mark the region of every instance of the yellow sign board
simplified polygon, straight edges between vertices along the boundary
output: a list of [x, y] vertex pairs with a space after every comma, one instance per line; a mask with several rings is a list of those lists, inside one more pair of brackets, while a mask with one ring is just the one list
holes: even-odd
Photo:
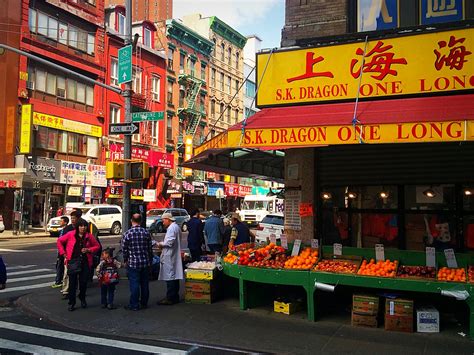
[[474, 29], [448, 31], [367, 41], [367, 46], [362, 42], [322, 47], [283, 51], [272, 53], [262, 53], [257, 55], [257, 77], [258, 83], [257, 106], [293, 105], [299, 103], [314, 103], [354, 99], [359, 95], [361, 99], [408, 95], [421, 95], [474, 89]]
[[21, 113], [20, 136], [20, 145], [19, 149], [21, 154], [27, 154], [31, 152], [31, 126], [32, 104], [23, 104]]
[[47, 127], [65, 131], [87, 135], [95, 137], [102, 137], [102, 127], [71, 120], [55, 116], [37, 112], [33, 112], [33, 124]]
[[334, 145], [368, 143], [374, 144], [381, 143], [415, 143], [438, 142], [474, 141], [474, 121], [447, 121], [445, 122], [427, 122], [357, 125], [321, 126], [286, 128], [246, 129], [243, 137], [241, 131], [228, 131], [228, 148], [242, 147], [253, 148], [265, 147], [270, 148], [315, 146], [322, 145]]
[[8, 106], [7, 108], [6, 117], [5, 140], [5, 152], [8, 154], [12, 154], [14, 153], [14, 149], [15, 141], [14, 143], [15, 135], [15, 127], [16, 107], [14, 106]]

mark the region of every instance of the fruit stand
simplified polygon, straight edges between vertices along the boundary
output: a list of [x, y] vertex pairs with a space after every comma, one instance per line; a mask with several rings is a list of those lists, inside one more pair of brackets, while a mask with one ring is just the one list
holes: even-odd
[[[341, 273], [317, 271], [313, 268], [306, 270], [280, 269], [260, 267], [253, 267], [224, 262], [224, 273], [228, 276], [239, 279], [239, 292], [240, 308], [244, 310], [258, 304], [259, 292], [257, 287], [249, 287], [249, 282], [282, 285], [300, 286], [305, 289], [307, 297], [307, 315], [309, 320], [314, 321], [316, 308], [322, 306], [314, 296], [317, 283], [328, 285], [340, 285], [378, 289], [440, 294], [446, 292], [455, 291], [468, 296], [464, 301], [468, 304], [470, 311], [469, 319], [470, 329], [469, 334], [474, 340], [474, 284], [472, 279], [461, 282], [446, 281], [437, 279], [445, 277], [441, 269], [446, 265], [444, 253], [437, 253], [438, 278], [410, 277], [401, 277], [396, 275], [395, 271], [388, 271], [385, 277], [361, 275], [357, 273]], [[385, 259], [396, 260], [398, 265], [408, 265], [421, 266], [426, 264], [426, 254], [422, 252], [386, 249], [385, 254]], [[367, 260], [375, 258], [375, 250], [371, 249], [344, 247], [344, 254], [353, 257], [361, 257]], [[474, 265], [474, 256], [466, 254], [456, 254], [457, 261], [460, 268], [466, 270], [469, 265]], [[331, 255], [333, 248], [325, 245], [322, 249], [322, 256]], [[391, 270], [389, 266], [382, 265], [387, 270]]]

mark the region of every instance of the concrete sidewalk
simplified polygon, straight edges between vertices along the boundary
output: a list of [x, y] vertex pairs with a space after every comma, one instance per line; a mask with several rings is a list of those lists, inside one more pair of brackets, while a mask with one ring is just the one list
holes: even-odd
[[313, 323], [306, 320], [306, 314], [303, 312], [290, 316], [274, 313], [270, 307], [241, 311], [237, 299], [228, 299], [209, 305], [188, 304], [182, 303], [172, 306], [157, 306], [155, 302], [165, 295], [165, 286], [163, 282], [153, 281], [150, 285], [151, 298], [148, 309], [135, 312], [123, 309], [129, 297], [127, 280], [122, 280], [117, 289], [115, 301], [119, 309], [111, 311], [100, 308], [100, 290], [96, 285], [88, 291], [87, 301], [90, 306], [86, 309], [77, 308], [74, 312], [67, 311], [67, 301], [60, 300], [59, 291], [52, 289], [19, 298], [17, 304], [26, 311], [34, 315], [69, 328], [105, 333], [124, 335], [135, 338], [161, 340], [183, 343], [214, 345], [264, 352], [295, 354], [324, 353], [342, 353], [361, 354], [376, 353], [399, 354], [472, 354], [474, 350], [474, 342], [467, 337], [462, 337], [452, 330], [431, 334], [388, 332], [381, 328], [375, 329], [351, 327], [350, 316], [323, 319]]
[[4, 232], [0, 233], [0, 240], [3, 239], [19, 239], [28, 238], [26, 239], [50, 237], [50, 234], [43, 229], [45, 228], [33, 228], [29, 230], [27, 235], [23, 232], [16, 234], [13, 233], [13, 230], [5, 230]]

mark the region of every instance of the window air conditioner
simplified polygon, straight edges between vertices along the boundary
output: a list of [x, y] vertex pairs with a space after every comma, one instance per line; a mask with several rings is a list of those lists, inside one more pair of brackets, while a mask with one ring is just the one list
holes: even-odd
[[60, 98], [64, 98], [62, 99], [66, 98], [66, 93], [65, 89], [63, 89], [57, 88], [57, 97]]
[[34, 90], [34, 82], [32, 81], [27, 81], [26, 84], [27, 89]]

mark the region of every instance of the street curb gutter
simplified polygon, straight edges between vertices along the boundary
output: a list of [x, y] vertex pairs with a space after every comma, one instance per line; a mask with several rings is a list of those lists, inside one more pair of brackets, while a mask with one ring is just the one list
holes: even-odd
[[[32, 316], [49, 322], [57, 326], [64, 327], [73, 330], [84, 332], [92, 332], [103, 335], [110, 335], [110, 331], [105, 331], [101, 329], [92, 328], [88, 329], [82, 329], [76, 326], [72, 326], [78, 324], [66, 319], [54, 316], [50, 313], [37, 307], [29, 301], [30, 295], [25, 295], [17, 299], [14, 303], [17, 306], [26, 313]], [[125, 335], [113, 334], [117, 336], [122, 336], [132, 340], [142, 340], [162, 342], [181, 346], [186, 345], [191, 347], [204, 348], [210, 348], [214, 350], [219, 350], [247, 354], [267, 354], [265, 352], [250, 350], [244, 350], [231, 347], [225, 347], [209, 343], [200, 343], [196, 342], [191, 339], [180, 339], [158, 338], [155, 336], [145, 335], [138, 333], [137, 334], [129, 332]]]

